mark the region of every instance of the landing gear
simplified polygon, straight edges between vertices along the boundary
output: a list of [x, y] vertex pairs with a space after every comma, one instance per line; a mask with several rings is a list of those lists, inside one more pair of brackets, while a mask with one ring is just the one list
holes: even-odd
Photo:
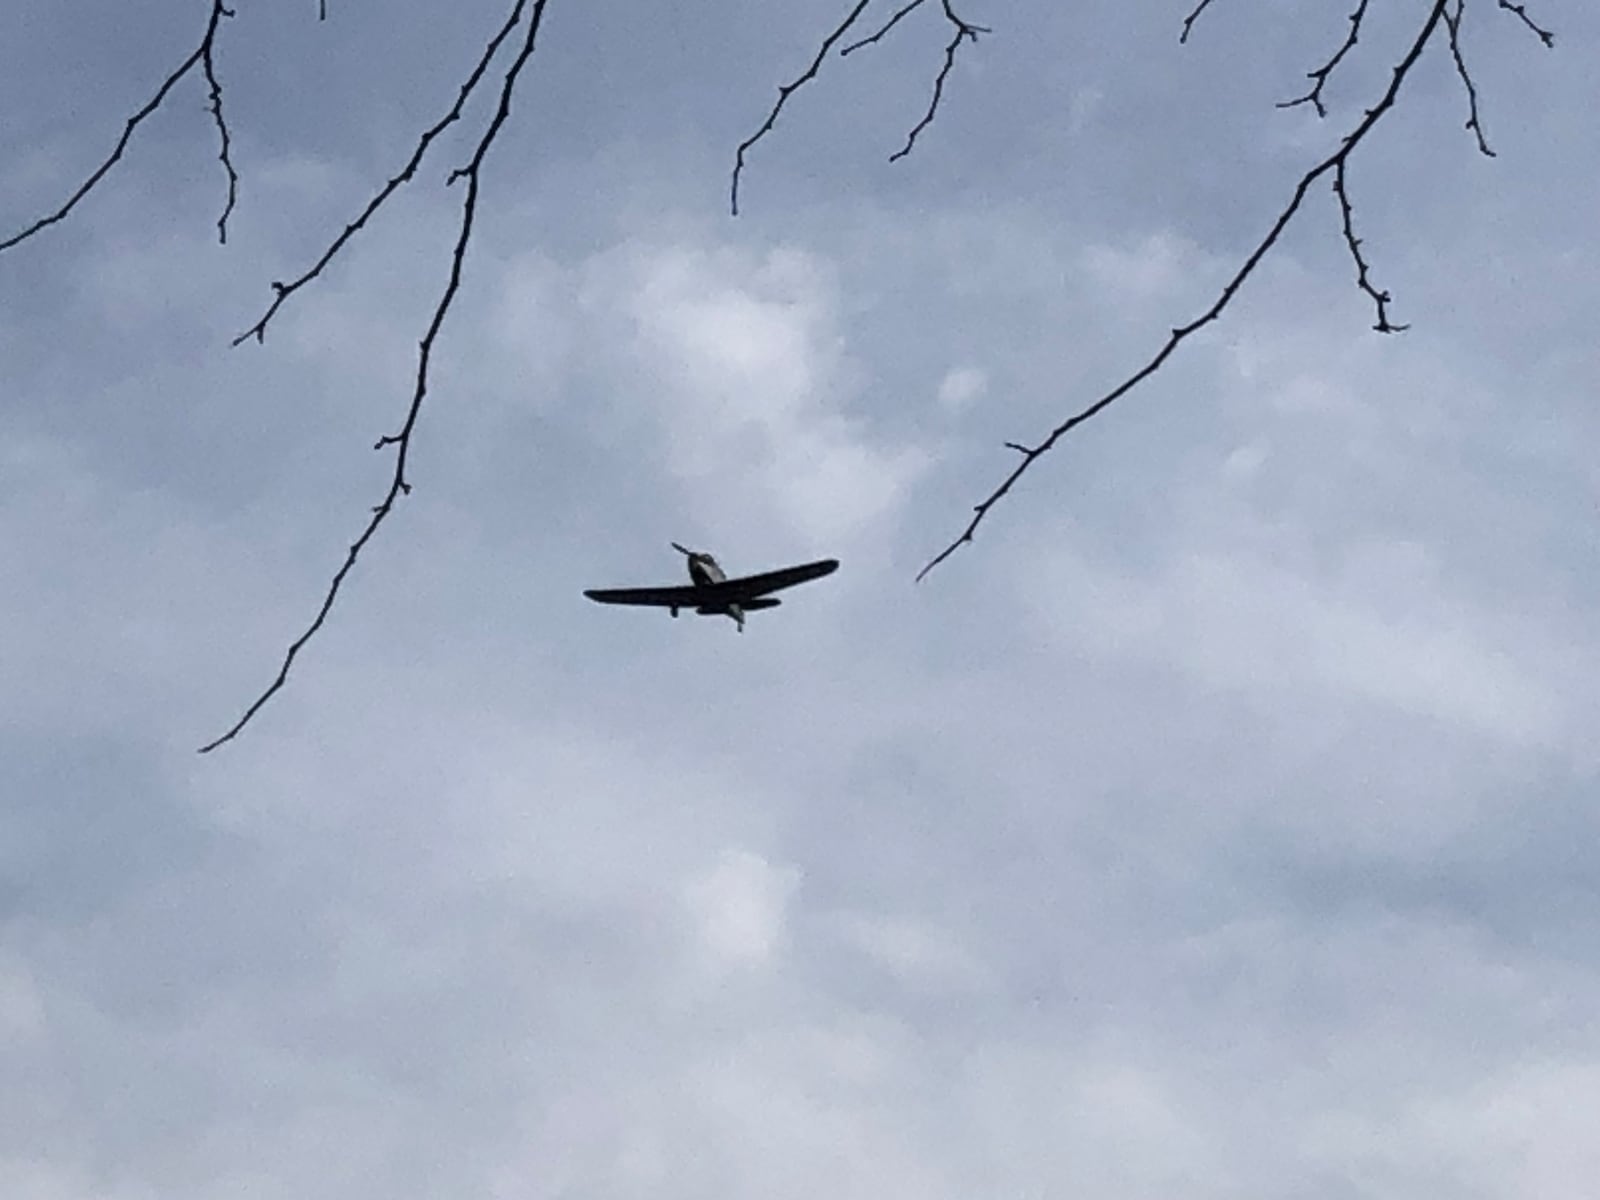
[[673, 618], [677, 618], [679, 615], [679, 608], [676, 606], [672, 606], [670, 609], [671, 615]]

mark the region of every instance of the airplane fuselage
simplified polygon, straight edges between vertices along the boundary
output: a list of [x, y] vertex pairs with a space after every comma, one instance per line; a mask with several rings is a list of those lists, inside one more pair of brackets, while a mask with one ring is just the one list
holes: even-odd
[[[699, 552], [686, 552], [689, 575], [696, 586], [703, 587], [726, 581], [727, 576], [711, 554]], [[720, 606], [700, 606], [697, 611], [706, 615], [725, 614], [735, 620], [741, 633], [744, 625], [744, 613], [742, 607], [735, 602]], [[678, 615], [675, 608], [672, 615]]]

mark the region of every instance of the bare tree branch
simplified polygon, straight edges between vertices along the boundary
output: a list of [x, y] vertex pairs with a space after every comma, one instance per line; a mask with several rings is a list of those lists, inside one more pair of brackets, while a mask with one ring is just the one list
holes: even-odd
[[832, 47], [850, 28], [869, 4], [871, 0], [858, 0], [849, 13], [824, 39], [806, 70], [789, 83], [780, 85], [778, 98], [760, 127], [737, 147], [731, 182], [730, 197], [731, 215], [738, 216], [738, 202], [739, 186], [747, 152], [773, 129], [778, 117], [792, 95], [817, 75], [823, 61]]
[[317, 614], [304, 632], [289, 646], [276, 677], [229, 730], [200, 748], [200, 753], [207, 753], [233, 739], [285, 684], [296, 656], [325, 623], [345, 580], [365, 547], [390, 514], [399, 496], [410, 494], [411, 486], [405, 475], [412, 438], [427, 390], [429, 369], [434, 343], [460, 286], [466, 252], [470, 242], [479, 194], [481, 166], [509, 115], [513, 93], [524, 66], [533, 55], [547, 0], [534, 0], [523, 45], [503, 77], [498, 106], [467, 164], [450, 173], [449, 183], [466, 180], [461, 216], [448, 279], [419, 348], [416, 382], [404, 422], [397, 433], [380, 436], [374, 449], [396, 448], [393, 476], [388, 489], [332, 579]]
[[1449, 0], [1434, 0], [1414, 41], [1394, 70], [1388, 87], [1376, 105], [1367, 111], [1335, 152], [1309, 169], [1299, 180], [1284, 208], [1242, 265], [1226, 283], [1211, 306], [1186, 325], [1172, 329], [1163, 345], [1147, 363], [1096, 401], [1059, 424], [1038, 444], [1022, 451], [1023, 457], [997, 488], [974, 508], [974, 515], [962, 533], [923, 567], [916, 577], [919, 581], [963, 545], [971, 542], [984, 518], [1034, 463], [1070, 431], [1099, 414], [1156, 372], [1185, 340], [1218, 318], [1288, 226], [1314, 182], [1331, 171], [1336, 173], [1394, 103], [1403, 83], [1439, 26]]
[[1346, 188], [1346, 161], [1341, 159], [1337, 164], [1332, 185], [1340, 206], [1342, 230], [1345, 242], [1357, 269], [1357, 286], [1373, 299], [1378, 317], [1372, 329], [1382, 333], [1396, 333], [1408, 329], [1410, 325], [1390, 323], [1386, 309], [1392, 298], [1386, 290], [1380, 290], [1370, 281], [1369, 266], [1360, 250], [1362, 241], [1354, 232], [1353, 211]]
[[[855, 23], [871, 1], [861, 0], [823, 40], [807, 69], [792, 81], [779, 87], [779, 96], [760, 127], [737, 147], [731, 183], [730, 204], [732, 215], [738, 216], [739, 189], [747, 152], [773, 129], [778, 118], [793, 93], [816, 76], [829, 51]], [[940, 0], [945, 19], [954, 31], [945, 49], [943, 63], [936, 76], [929, 105], [922, 116], [909, 132], [904, 146], [889, 157], [893, 163], [910, 154], [919, 136], [935, 119], [945, 84], [954, 66], [956, 55], [963, 41], [975, 41], [992, 30], [966, 21], [955, 12], [949, 0]], [[906, 17], [924, 4], [927, 0], [908, 0], [875, 32], [843, 47], [839, 52], [842, 57], [881, 40]]]
[[274, 300], [256, 323], [235, 337], [232, 344], [237, 346], [252, 337], [262, 344], [267, 325], [290, 296], [318, 276], [345, 245], [367, 222], [396, 190], [413, 178], [431, 143], [461, 116], [466, 103], [480, 82], [500, 47], [521, 20], [528, 0], [515, 0], [512, 10], [500, 28], [487, 44], [479, 60], [460, 89], [454, 104], [439, 121], [424, 131], [405, 166], [376, 193], [355, 220], [348, 224], [310, 268], [289, 283], [273, 281]]
[[923, 4], [927, 0], [911, 0], [896, 12], [888, 21], [873, 34], [841, 49], [840, 56], [844, 57], [857, 50], [879, 41], [905, 17]]
[[1185, 18], [1180, 36], [1180, 44], [1186, 44], [1195, 23], [1212, 2], [1212, 0], [1199, 0], [1198, 4]]
[[1465, 64], [1460, 45], [1460, 30], [1463, 17], [1465, 0], [1456, 0], [1453, 13], [1448, 6], [1443, 13], [1448, 32], [1448, 43], [1456, 69], [1466, 91], [1469, 104], [1469, 115], [1464, 127], [1474, 134], [1479, 151], [1487, 157], [1495, 157], [1495, 153], [1488, 145], [1480, 118], [1476, 88]]
[[1510, 2], [1510, 0], [1498, 0], [1498, 7], [1503, 10], [1508, 11], [1516, 15], [1525, 26], [1539, 38], [1546, 48], [1554, 48], [1554, 34], [1550, 31], [1542, 28], [1533, 21], [1527, 14], [1525, 5]]
[[1368, 6], [1368, 0], [1360, 0], [1358, 6], [1349, 17], [1350, 28], [1345, 39], [1332, 57], [1321, 67], [1308, 73], [1307, 77], [1313, 81], [1313, 87], [1306, 94], [1291, 100], [1279, 103], [1277, 107], [1286, 109], [1307, 103], [1313, 104], [1319, 118], [1326, 118], [1327, 112], [1321, 97], [1323, 89], [1331, 75], [1344, 57], [1358, 42], [1360, 28]]
[[231, 210], [236, 180], [227, 158], [227, 133], [221, 119], [220, 94], [211, 67], [213, 45], [222, 17], [233, 15], [220, 0], [213, 0], [205, 32], [199, 44], [164, 81], [149, 101], [126, 120], [124, 129], [112, 151], [60, 207], [0, 243], [0, 252], [4, 252], [66, 217], [101, 181], [120, 160], [138, 126], [158, 109], [171, 91], [197, 64], [204, 63], [207, 78], [213, 89], [214, 112], [223, 140], [223, 161], [229, 172], [229, 206]]
[[977, 41], [980, 34], [991, 32], [988, 28], [970, 24], [955, 14], [948, 0], [941, 0], [946, 19], [954, 28], [954, 34], [945, 48], [944, 62], [935, 80], [932, 97], [925, 113], [909, 133], [905, 145], [898, 151], [890, 156], [889, 162], [897, 161], [910, 154], [920, 133], [930, 125], [934, 119], [941, 99], [945, 82], [954, 66], [956, 53], [964, 40]]
[[[212, 42], [208, 39], [203, 45], [202, 63], [204, 75], [208, 85], [208, 106], [219, 134], [220, 148], [218, 157], [224, 168], [227, 179], [227, 197], [224, 209], [217, 223], [220, 244], [225, 245], [227, 238], [227, 220], [235, 206], [239, 179], [231, 161], [229, 132], [223, 116], [221, 87], [216, 77]], [[216, 0], [214, 11], [228, 17], [235, 15], [232, 10], [222, 8], [220, 0]]]

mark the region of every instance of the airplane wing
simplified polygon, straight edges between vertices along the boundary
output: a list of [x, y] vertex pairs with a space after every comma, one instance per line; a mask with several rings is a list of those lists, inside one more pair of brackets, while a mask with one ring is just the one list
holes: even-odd
[[601, 603], [625, 605], [692, 608], [734, 603], [742, 604], [766, 594], [831, 574], [839, 565], [837, 560], [828, 559], [749, 576], [726, 580], [714, 584], [618, 589], [585, 590], [586, 597]]
[[753, 575], [730, 579], [699, 589], [701, 595], [710, 595], [715, 601], [736, 603], [829, 575], [838, 568], [839, 562], [833, 558]]
[[692, 586], [675, 586], [620, 589], [602, 589], [586, 590], [584, 594], [589, 598], [601, 603], [625, 605], [692, 608], [704, 602], [705, 590]]

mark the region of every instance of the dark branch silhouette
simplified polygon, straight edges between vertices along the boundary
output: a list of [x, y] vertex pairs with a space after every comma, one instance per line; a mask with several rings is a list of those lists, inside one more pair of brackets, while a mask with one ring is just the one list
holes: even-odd
[[222, 146], [221, 158], [228, 173], [229, 183], [228, 204], [219, 227], [225, 242], [225, 221], [235, 198], [237, 178], [228, 157], [229, 137], [221, 114], [220, 90], [215, 77], [212, 62], [213, 47], [221, 19], [232, 14], [220, 0], [213, 0], [205, 31], [199, 44], [163, 82], [149, 101], [127, 119], [122, 133], [111, 152], [58, 209], [40, 218], [24, 229], [0, 242], [0, 252], [6, 251], [63, 219], [101, 182], [121, 158], [139, 125], [158, 110], [174, 87], [198, 64], [202, 64], [211, 92], [211, 110], [221, 134]]
[[963, 41], [970, 40], [976, 43], [980, 34], [991, 32], [988, 28], [974, 25], [964, 21], [954, 13], [948, 0], [940, 0], [947, 20], [954, 28], [954, 33], [945, 48], [943, 65], [937, 75], [929, 105], [923, 116], [909, 132], [905, 145], [890, 157], [891, 162], [898, 161], [911, 153], [918, 137], [933, 121], [942, 97], [944, 85], [955, 64], [955, 57]]
[[844, 57], [857, 50], [879, 41], [905, 17], [922, 5], [927, 0], [911, 0], [894, 13], [887, 22], [874, 33], [841, 49], [840, 56]]
[[455, 102], [442, 118], [422, 133], [412, 155], [403, 168], [376, 193], [356, 219], [347, 225], [309, 269], [287, 284], [277, 281], [271, 283], [276, 297], [257, 322], [234, 338], [233, 345], [237, 346], [253, 336], [259, 344], [263, 342], [267, 325], [290, 296], [318, 276], [337, 254], [399, 188], [412, 179], [433, 141], [460, 117], [466, 103], [482, 79], [500, 47], [521, 20], [528, 0], [515, 0], [512, 10], [500, 28], [488, 43], [479, 60], [460, 89]]
[[1539, 26], [1528, 16], [1525, 5], [1514, 3], [1509, 0], [1498, 0], [1498, 7], [1503, 10], [1508, 11], [1516, 15], [1525, 26], [1538, 37], [1546, 48], [1554, 48], [1554, 34], [1550, 31]]
[[1330, 59], [1321, 67], [1308, 73], [1307, 77], [1313, 81], [1313, 86], [1306, 94], [1291, 100], [1279, 103], [1277, 107], [1286, 109], [1309, 103], [1313, 105], [1319, 118], [1326, 118], [1327, 112], [1321, 97], [1324, 86], [1345, 55], [1357, 44], [1361, 25], [1368, 6], [1368, 0], [1360, 0], [1356, 10], [1348, 17], [1350, 28], [1345, 39]]
[[[202, 45], [202, 69], [208, 86], [208, 107], [218, 131], [220, 143], [219, 159], [225, 171], [227, 180], [227, 197], [223, 212], [218, 220], [219, 243], [225, 245], [227, 240], [227, 221], [235, 206], [239, 179], [230, 158], [230, 135], [222, 113], [222, 94], [215, 70], [213, 40], [208, 37]], [[214, 6], [214, 12], [230, 18], [234, 15], [232, 10], [224, 9], [218, 0]]]
[[739, 210], [738, 203], [740, 182], [747, 152], [773, 129], [778, 118], [791, 96], [816, 76], [829, 50], [850, 28], [869, 4], [871, 0], [859, 0], [845, 17], [824, 39], [812, 60], [804, 72], [788, 83], [779, 85], [778, 98], [759, 128], [738, 146], [731, 180], [730, 197], [731, 214], [737, 217]]
[[[320, 607], [307, 629], [289, 646], [275, 678], [228, 731], [199, 749], [205, 754], [233, 739], [286, 683], [295, 658], [325, 622], [346, 579], [367, 544], [392, 511], [399, 497], [412, 491], [405, 472], [412, 439], [427, 390], [429, 368], [434, 344], [460, 285], [466, 252], [470, 242], [479, 194], [481, 168], [488, 151], [509, 116], [514, 90], [523, 68], [533, 54], [547, 0], [534, 0], [523, 44], [503, 77], [499, 102], [469, 161], [449, 175], [449, 185], [465, 179], [466, 186], [448, 279], [419, 348], [416, 382], [405, 419], [398, 433], [381, 436], [373, 448], [395, 447], [396, 455], [390, 485], [332, 579]], [[520, 13], [525, 4], [520, 0], [516, 11]]]
[[1212, 0], [1199, 0], [1198, 4], [1184, 19], [1180, 36], [1180, 44], [1186, 44], [1192, 31], [1193, 26], [1202, 14], [1211, 4]]
[[1391, 323], [1388, 318], [1388, 304], [1392, 301], [1389, 293], [1376, 287], [1370, 280], [1370, 268], [1360, 249], [1362, 241], [1355, 233], [1353, 210], [1346, 187], [1347, 162], [1342, 158], [1336, 165], [1332, 186], [1340, 207], [1342, 234], [1357, 271], [1357, 286], [1374, 301], [1377, 317], [1373, 330], [1382, 333], [1396, 333], [1408, 329], [1409, 325]]
[[[872, 0], [859, 0], [843, 20], [825, 36], [807, 69], [788, 83], [780, 85], [778, 98], [759, 127], [737, 147], [730, 189], [730, 207], [733, 216], [739, 215], [739, 190], [747, 153], [772, 130], [792, 95], [817, 75], [830, 50], [855, 24]], [[992, 32], [988, 28], [967, 22], [956, 14], [949, 0], [939, 0], [945, 19], [954, 31], [944, 53], [944, 62], [936, 76], [929, 106], [908, 134], [905, 146], [889, 156], [892, 163], [911, 153], [919, 136], [934, 120], [943, 95], [944, 84], [953, 69], [956, 55], [963, 41], [976, 42], [980, 35]], [[906, 17], [924, 4], [927, 0], [909, 0], [873, 33], [840, 49], [840, 57], [878, 42]]]
[[1476, 89], [1463, 57], [1460, 45], [1460, 30], [1463, 17], [1465, 0], [1456, 0], [1453, 11], [1447, 6], [1443, 15], [1448, 31], [1448, 43], [1458, 75], [1467, 93], [1469, 113], [1465, 128], [1474, 134], [1478, 148], [1482, 154], [1488, 157], [1495, 157], [1495, 153], [1488, 144], [1481, 122]]
[[1299, 180], [1288, 201], [1269, 228], [1208, 309], [1187, 324], [1171, 330], [1165, 342], [1148, 362], [1104, 395], [1057, 426], [1039, 443], [1030, 447], [1008, 443], [1024, 456], [997, 488], [974, 508], [974, 515], [961, 534], [923, 567], [916, 577], [922, 579], [963, 545], [971, 542], [980, 523], [1032, 465], [1075, 428], [1099, 414], [1156, 372], [1184, 341], [1206, 325], [1216, 320], [1273, 246], [1298, 211], [1311, 186], [1324, 175], [1334, 171], [1339, 200], [1345, 214], [1345, 239], [1356, 259], [1360, 284], [1379, 306], [1379, 330], [1392, 333], [1402, 327], [1388, 325], [1385, 308], [1389, 297], [1371, 286], [1348, 216], [1348, 201], [1343, 188], [1342, 167], [1351, 154], [1395, 103], [1401, 86], [1441, 23], [1450, 0], [1434, 0], [1415, 40], [1393, 71], [1390, 84], [1376, 105], [1367, 111], [1335, 152], [1309, 169]]

